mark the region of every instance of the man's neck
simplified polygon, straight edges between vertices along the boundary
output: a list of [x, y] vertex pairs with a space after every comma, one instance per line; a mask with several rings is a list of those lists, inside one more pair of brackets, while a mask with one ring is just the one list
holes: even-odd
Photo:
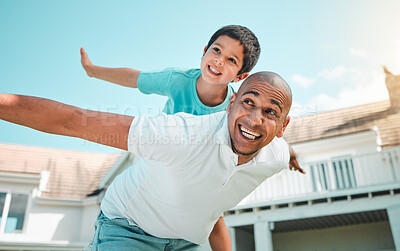
[[196, 83], [196, 91], [199, 98], [202, 103], [207, 106], [212, 107], [217, 106], [221, 104], [225, 101], [228, 89], [228, 85], [216, 85], [210, 84], [204, 81], [201, 75], [197, 80]]
[[238, 164], [237, 164], [238, 166], [246, 163], [250, 161], [254, 156], [247, 156], [239, 155], [238, 158]]

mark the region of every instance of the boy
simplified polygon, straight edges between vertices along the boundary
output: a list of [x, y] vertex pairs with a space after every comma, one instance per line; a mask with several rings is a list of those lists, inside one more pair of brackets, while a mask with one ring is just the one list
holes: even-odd
[[138, 88], [142, 92], [146, 94], [154, 93], [170, 97], [162, 110], [168, 114], [173, 114], [179, 112], [184, 112], [199, 115], [213, 113], [226, 110], [229, 100], [233, 93], [233, 88], [228, 84], [231, 82], [237, 82], [244, 79], [248, 76], [251, 69], [255, 66], [260, 54], [260, 47], [257, 38], [248, 28], [236, 25], [230, 25], [221, 28], [213, 35], [204, 50], [201, 62], [201, 69], [193, 69], [185, 71], [169, 68], [164, 71], [147, 73], [128, 68], [108, 68], [93, 65], [89, 59], [83, 48], [81, 48], [81, 59], [82, 65], [89, 77], [93, 77], [128, 87]]

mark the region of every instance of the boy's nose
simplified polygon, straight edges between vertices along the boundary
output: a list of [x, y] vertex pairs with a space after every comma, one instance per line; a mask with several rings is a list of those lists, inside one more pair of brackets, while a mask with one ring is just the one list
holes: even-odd
[[222, 66], [223, 65], [223, 61], [220, 57], [216, 57], [214, 60], [218, 66]]

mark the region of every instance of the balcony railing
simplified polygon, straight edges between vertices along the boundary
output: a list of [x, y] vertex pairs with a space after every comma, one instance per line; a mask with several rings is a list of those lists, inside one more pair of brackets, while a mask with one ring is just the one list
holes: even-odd
[[286, 170], [268, 179], [263, 183], [251, 194], [241, 201], [240, 205], [251, 203], [255, 203], [281, 199], [285, 199], [305, 196], [315, 194], [326, 194], [335, 191], [368, 187], [400, 183], [400, 147], [383, 150], [375, 153], [347, 157], [307, 163], [301, 163], [307, 174], [305, 175], [297, 172]]

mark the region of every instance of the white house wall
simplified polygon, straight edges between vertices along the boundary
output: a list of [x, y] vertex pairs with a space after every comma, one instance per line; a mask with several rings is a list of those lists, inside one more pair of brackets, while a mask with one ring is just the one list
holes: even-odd
[[[334, 250], [341, 251], [348, 250], [371, 251], [383, 250], [388, 251], [395, 251], [395, 248], [390, 228], [389, 222], [379, 222], [377, 223], [373, 223], [340, 227], [324, 229], [304, 231], [299, 231], [273, 234], [273, 238], [274, 250], [287, 251], [308, 251], [312, 250], [325, 251], [330, 251]], [[237, 249], [237, 251], [244, 250], [246, 249]]]
[[369, 131], [330, 138], [317, 140], [301, 143], [297, 143], [291, 144], [297, 155], [300, 162], [310, 162], [322, 160], [326, 160], [337, 157], [352, 155], [357, 155], [367, 153], [371, 153], [377, 151], [377, 135], [375, 131], [371, 130]]
[[72, 241], [80, 241], [80, 234], [82, 218], [82, 208], [78, 207], [52, 205], [38, 205], [37, 203], [33, 203], [28, 218], [28, 225], [26, 234], [30, 236], [34, 236], [37, 241], [67, 240]]
[[84, 241], [89, 243], [92, 239], [94, 234], [94, 224], [98, 215], [99, 211], [99, 206], [98, 202], [97, 197], [92, 199], [96, 200], [94, 201], [84, 202], [84, 206], [82, 210], [81, 233], [80, 238], [81, 241]]

